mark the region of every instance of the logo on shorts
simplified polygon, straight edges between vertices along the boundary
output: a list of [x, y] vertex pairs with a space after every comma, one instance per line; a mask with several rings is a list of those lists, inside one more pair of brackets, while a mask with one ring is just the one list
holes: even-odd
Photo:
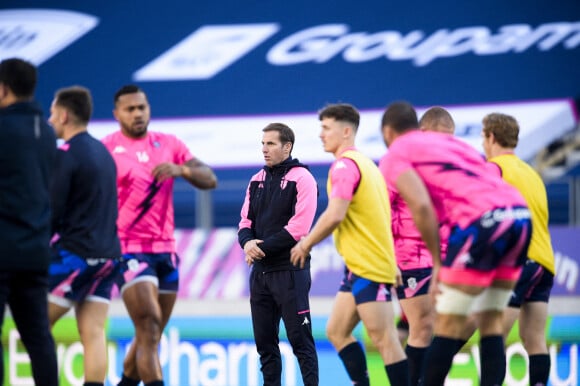
[[302, 324], [302, 325], [306, 325], [310, 324], [310, 322], [306, 316]]
[[465, 253], [460, 256], [459, 255], [458, 261], [463, 264], [465, 265], [473, 263], [473, 259], [470, 253]]
[[407, 280], [407, 284], [409, 288], [415, 290], [417, 286], [417, 282], [416, 278], [412, 277]]
[[138, 271], [139, 267], [139, 263], [137, 259], [130, 259], [127, 263], [129, 270], [134, 271]]

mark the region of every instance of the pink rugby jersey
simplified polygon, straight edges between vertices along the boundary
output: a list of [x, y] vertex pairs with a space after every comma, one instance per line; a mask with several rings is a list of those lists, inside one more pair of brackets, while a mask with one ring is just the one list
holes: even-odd
[[117, 166], [117, 180], [119, 213], [118, 222], [118, 230], [123, 253], [152, 253], [175, 252], [174, 227], [173, 191], [174, 179], [170, 178], [160, 184], [156, 182], [152, 174], [154, 167], [165, 162], [171, 162], [180, 165], [194, 158], [186, 145], [173, 135], [155, 132], [148, 132], [144, 138], [136, 139], [125, 136], [122, 132], [118, 131], [105, 137], [102, 141], [111, 153]]
[[[432, 257], [421, 237], [421, 235], [414, 222], [409, 208], [393, 184], [388, 184], [386, 173], [386, 166], [390, 159], [389, 152], [379, 160], [379, 169], [387, 182], [390, 202], [391, 206], [392, 228], [397, 263], [400, 269], [407, 270], [431, 268], [433, 265]], [[447, 247], [447, 240], [449, 233], [448, 227], [443, 222], [440, 227], [441, 252], [442, 256], [446, 253]]]
[[428, 190], [440, 221], [447, 220], [451, 228], [456, 225], [463, 229], [479, 218], [486, 212], [496, 208], [520, 206], [527, 207], [525, 201], [518, 191], [506, 183], [495, 173], [491, 173], [483, 157], [467, 143], [448, 135], [434, 132], [421, 132], [417, 130], [399, 136], [389, 148], [389, 160], [385, 164], [383, 173], [388, 185], [396, 186], [396, 179], [407, 170], [412, 169], [421, 177]]

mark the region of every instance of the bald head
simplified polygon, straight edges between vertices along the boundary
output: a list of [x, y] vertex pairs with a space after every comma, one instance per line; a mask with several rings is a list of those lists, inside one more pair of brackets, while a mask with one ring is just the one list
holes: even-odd
[[445, 109], [439, 106], [435, 106], [427, 110], [420, 119], [419, 123], [421, 130], [430, 131], [440, 132], [450, 134], [454, 134], [455, 128], [454, 121], [449, 112]]

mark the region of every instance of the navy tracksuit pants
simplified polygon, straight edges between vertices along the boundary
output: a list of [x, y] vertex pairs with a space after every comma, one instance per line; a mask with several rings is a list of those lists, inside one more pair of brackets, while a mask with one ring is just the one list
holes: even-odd
[[[9, 305], [11, 313], [23, 343], [30, 357], [33, 378], [36, 385], [53, 386], [58, 386], [58, 374], [56, 350], [48, 319], [48, 271], [0, 271], [0, 328], [4, 318], [5, 305]], [[3, 363], [0, 357], [0, 386], [3, 382], [4, 377], [3, 370]]]
[[309, 301], [309, 295], [311, 280], [309, 269], [266, 272], [258, 272], [253, 268], [250, 275], [250, 300], [254, 337], [258, 352], [260, 356], [261, 368], [264, 380], [264, 386], [281, 386], [282, 362], [279, 346], [279, 337], [280, 319], [284, 321], [288, 339], [299, 364], [303, 380], [304, 386], [317, 386], [319, 381], [318, 362], [312, 330]]

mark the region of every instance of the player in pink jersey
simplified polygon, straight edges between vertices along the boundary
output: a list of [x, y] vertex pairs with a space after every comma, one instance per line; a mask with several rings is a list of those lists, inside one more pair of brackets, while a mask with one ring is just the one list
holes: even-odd
[[[433, 273], [430, 291], [436, 298], [436, 317], [433, 340], [425, 358], [423, 379], [425, 385], [442, 385], [449, 370], [464, 328], [467, 316], [471, 312], [478, 312], [481, 340], [481, 385], [501, 385], [505, 376], [505, 355], [502, 334], [502, 315], [525, 260], [531, 232], [530, 213], [522, 196], [498, 176], [490, 173], [483, 157], [469, 145], [451, 136], [439, 133], [419, 132], [416, 112], [407, 102], [396, 102], [387, 107], [382, 119], [382, 132], [390, 154], [385, 170], [387, 183], [394, 185], [409, 207], [415, 223], [433, 258]], [[451, 229], [446, 256], [442, 260], [439, 242], [439, 220], [448, 220]]]
[[113, 112], [121, 130], [104, 138], [103, 142], [112, 154], [117, 166], [117, 183], [119, 199], [119, 214], [118, 227], [124, 260], [123, 279], [119, 284], [124, 302], [135, 327], [135, 339], [125, 358], [121, 386], [137, 385], [141, 379], [147, 386], [163, 386], [163, 377], [158, 355], [158, 345], [175, 303], [178, 286], [178, 269], [179, 259], [175, 252], [173, 206], [173, 178], [182, 177], [199, 189], [214, 189], [217, 184], [216, 176], [208, 166], [192, 155], [184, 143], [172, 135], [148, 131], [150, 116], [150, 107], [145, 93], [136, 85], [127, 85], [118, 90], [114, 98], [115, 107]]
[[[420, 233], [414, 224], [411, 212], [393, 184], [388, 184], [388, 188], [392, 215], [392, 227], [397, 263], [402, 275], [403, 285], [395, 288], [402, 312], [401, 323], [396, 324], [401, 337], [403, 327], [407, 327], [407, 334], [405, 351], [409, 362], [409, 372], [412, 385], [418, 385], [424, 356], [432, 338], [434, 319], [434, 309], [432, 299], [428, 295], [433, 263], [431, 255], [422, 239]], [[426, 111], [419, 122], [420, 128], [427, 131], [433, 131], [453, 134], [455, 127], [454, 121], [448, 111], [437, 106], [431, 108]], [[447, 227], [443, 225], [440, 231], [441, 237], [441, 252], [444, 256], [447, 246]], [[379, 168], [383, 174], [389, 161], [388, 153], [379, 161]]]

